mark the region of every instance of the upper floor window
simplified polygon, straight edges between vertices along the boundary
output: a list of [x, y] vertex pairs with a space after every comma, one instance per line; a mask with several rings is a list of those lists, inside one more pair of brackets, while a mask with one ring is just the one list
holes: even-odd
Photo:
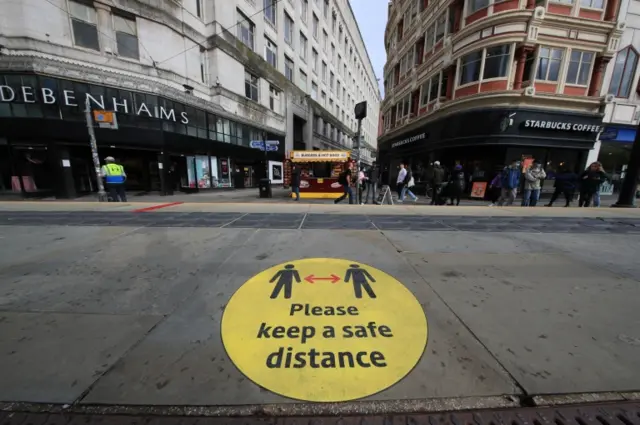
[[117, 50], [119, 55], [125, 57], [133, 59], [139, 59], [139, 46], [135, 18], [129, 18], [118, 15], [114, 15], [113, 18], [115, 32], [116, 36]]
[[95, 9], [84, 4], [73, 1], [69, 1], [70, 14], [73, 33], [74, 44], [78, 46], [95, 50], [100, 50], [99, 40], [97, 26], [97, 18]]
[[246, 71], [245, 72], [245, 96], [250, 99], [257, 101], [259, 100], [259, 78], [253, 75]]
[[574, 50], [571, 53], [566, 79], [567, 84], [581, 85], [586, 86], [589, 80], [589, 76], [594, 58], [594, 52], [586, 52]]
[[254, 50], [255, 42], [255, 26], [243, 13], [238, 10], [237, 20], [238, 36], [239, 39], [252, 50]]
[[460, 86], [462, 85], [486, 79], [507, 77], [510, 59], [511, 45], [500, 45], [473, 52], [461, 58]]
[[319, 21], [317, 16], [313, 12], [313, 18], [312, 27], [313, 37], [317, 40], [319, 36]]
[[276, 68], [277, 68], [277, 47], [271, 40], [266, 37], [265, 38], [265, 60], [271, 65]]
[[305, 35], [301, 32], [300, 33], [300, 58], [306, 63], [308, 46], [308, 41]]
[[485, 8], [489, 6], [489, 0], [469, 0], [468, 7], [468, 14], [471, 14], [481, 9]]
[[581, 5], [582, 7], [586, 7], [598, 9], [603, 9], [604, 7], [604, 0], [581, 0]]
[[308, 11], [308, 0], [301, 0], [301, 17], [303, 22], [305, 22], [307, 21]]
[[329, 7], [329, 0], [324, 0], [324, 5], [323, 10], [324, 18], [327, 19], [328, 19]]
[[264, 0], [264, 14], [265, 18], [268, 22], [274, 26], [276, 25], [277, 9], [277, 1], [279, 0]]
[[284, 34], [285, 42], [290, 45], [293, 45], [294, 23], [291, 17], [286, 13], [283, 15], [285, 16], [284, 21]]
[[293, 81], [294, 75], [294, 64], [293, 60], [292, 60], [286, 56], [285, 57], [285, 77], [291, 81]]
[[273, 111], [278, 112], [280, 111], [279, 100], [279, 93], [280, 93], [278, 89], [271, 85], [270, 86], [269, 90], [270, 94], [270, 109]]
[[314, 82], [312, 82], [311, 95], [312, 99], [317, 100], [317, 96], [318, 88], [317, 84]]
[[196, 12], [197, 17], [199, 18], [203, 18], [203, 11], [202, 4], [202, 0], [195, 0]]
[[638, 52], [630, 46], [619, 51], [616, 56], [608, 93], [621, 98], [627, 98], [629, 97], [638, 61]]
[[563, 49], [545, 47], [541, 47], [539, 51], [539, 58], [538, 69], [536, 75], [536, 80], [551, 81], [556, 82], [558, 79], [563, 56]]
[[304, 71], [300, 70], [300, 85], [306, 93], [307, 88], [307, 84], [308, 78], [307, 80], [307, 75]]
[[312, 69], [317, 75], [318, 69], [318, 52], [314, 49], [312, 49]]

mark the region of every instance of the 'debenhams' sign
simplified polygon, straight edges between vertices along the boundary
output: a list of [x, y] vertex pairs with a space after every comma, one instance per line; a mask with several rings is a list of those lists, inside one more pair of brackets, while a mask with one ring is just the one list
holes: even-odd
[[523, 126], [525, 128], [530, 128], [554, 130], [566, 131], [581, 132], [589, 132], [596, 133], [600, 131], [601, 127], [600, 125], [583, 124], [555, 121], [533, 120], [525, 120]]
[[0, 85], [0, 101], [7, 103], [15, 102], [30, 103], [36, 103], [40, 102], [47, 105], [62, 104], [65, 106], [74, 107], [84, 106], [85, 99], [88, 99], [92, 107], [104, 110], [109, 110], [119, 113], [132, 114], [173, 121], [179, 119], [182, 124], [188, 124], [189, 120], [187, 112], [180, 112], [177, 117], [174, 109], [155, 105], [148, 105], [143, 102], [133, 104], [126, 99], [119, 99], [115, 97], [106, 100], [104, 95], [94, 96], [88, 93], [79, 93], [78, 95], [72, 90], [63, 90], [60, 95], [49, 88], [42, 88], [38, 89], [29, 86], [13, 87], [5, 85]]

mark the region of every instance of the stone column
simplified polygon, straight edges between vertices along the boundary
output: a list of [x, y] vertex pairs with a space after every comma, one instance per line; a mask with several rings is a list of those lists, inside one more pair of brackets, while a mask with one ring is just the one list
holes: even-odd
[[604, 70], [611, 58], [601, 56], [596, 57], [594, 66], [588, 91], [588, 96], [593, 96], [597, 97], [600, 96], [600, 92], [601, 86]]
[[605, 11], [604, 21], [614, 21], [617, 19], [617, 15], [619, 6], [619, 0], [608, 0]]
[[514, 90], [518, 90], [522, 88], [524, 73], [525, 64], [528, 50], [524, 47], [520, 47], [516, 54], [517, 59], [515, 75], [514, 82], [514, 87], [513, 85]]
[[110, 7], [98, 2], [93, 2], [97, 13], [98, 33], [101, 51], [104, 52], [107, 48], [112, 53], [116, 52], [117, 48], [115, 40], [115, 32], [113, 26], [113, 22]]

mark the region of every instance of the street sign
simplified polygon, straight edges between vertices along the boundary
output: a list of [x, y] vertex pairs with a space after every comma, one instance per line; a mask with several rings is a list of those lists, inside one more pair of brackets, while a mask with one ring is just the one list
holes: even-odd
[[[279, 141], [277, 140], [266, 140], [267, 150], [277, 150], [277, 146], [279, 146]], [[252, 140], [254, 141], [250, 141], [250, 147], [252, 148], [259, 149], [263, 149], [263, 150], [265, 142], [261, 140]], [[275, 149], [269, 149], [270, 146], [275, 146]]]
[[113, 111], [94, 110], [93, 113], [94, 120], [100, 128], [105, 128], [117, 130], [118, 126], [116, 115]]
[[370, 396], [388, 388], [403, 379], [421, 359], [427, 343], [427, 319], [420, 303], [406, 287], [392, 276], [369, 265], [350, 260], [331, 258], [311, 258], [291, 261], [268, 268], [248, 280], [234, 293], [223, 312], [221, 331], [224, 347], [231, 360], [244, 375], [262, 388], [293, 399], [317, 402], [339, 402]]

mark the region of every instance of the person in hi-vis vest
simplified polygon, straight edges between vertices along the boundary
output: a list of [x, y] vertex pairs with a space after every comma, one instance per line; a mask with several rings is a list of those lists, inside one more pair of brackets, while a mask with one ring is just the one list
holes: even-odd
[[110, 197], [109, 201], [114, 202], [127, 202], [125, 188], [126, 174], [123, 166], [116, 163], [113, 157], [110, 156], [105, 158], [106, 163], [102, 168], [102, 176], [105, 180]]

